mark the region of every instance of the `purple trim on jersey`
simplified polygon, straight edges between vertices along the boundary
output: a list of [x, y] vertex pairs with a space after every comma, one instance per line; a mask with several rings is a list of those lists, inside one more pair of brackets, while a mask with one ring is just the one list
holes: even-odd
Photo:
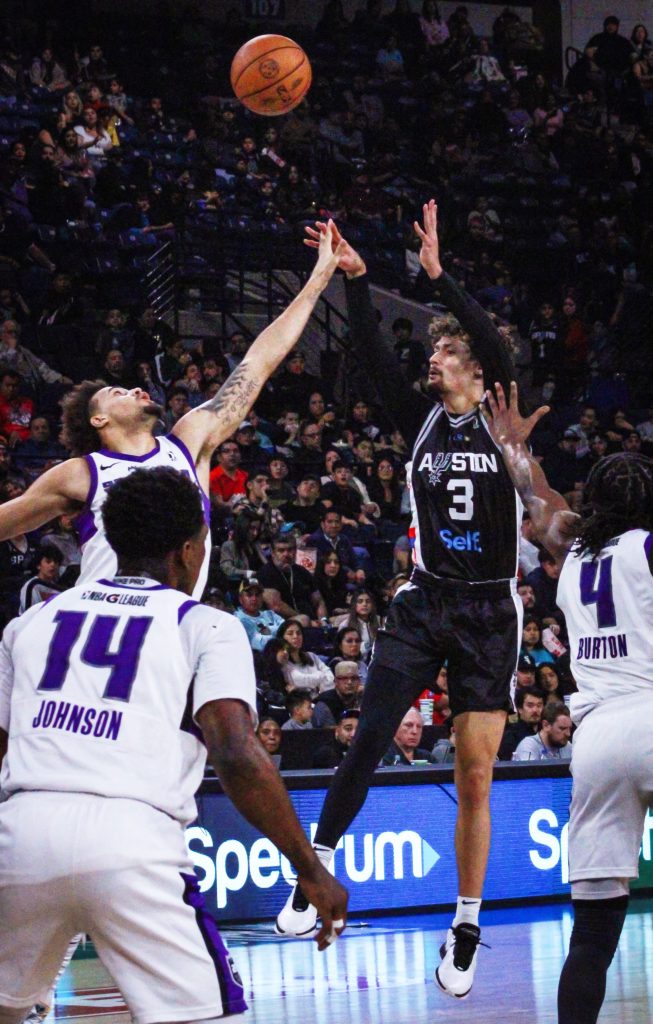
[[166, 436], [166, 439], [176, 445], [184, 456], [189, 464], [201, 495], [204, 515], [206, 525], [210, 527], [211, 515], [211, 503], [209, 498], [202, 487], [199, 480], [195, 463], [187, 447], [183, 441], [172, 433]]
[[184, 885], [183, 902], [194, 910], [197, 924], [209, 954], [214, 964], [223, 1004], [223, 1015], [242, 1013], [248, 1009], [244, 996], [244, 987], [229, 952], [222, 939], [215, 920], [205, 909], [205, 900], [199, 889], [197, 876], [180, 872]]
[[188, 600], [181, 605], [178, 610], [178, 625], [181, 624], [182, 620], [185, 616], [191, 609], [199, 604], [199, 602], [192, 600]]
[[653, 552], [653, 533], [649, 533], [645, 541], [644, 548], [647, 559], [650, 559]]
[[75, 520], [75, 526], [78, 533], [81, 548], [98, 532], [95, 523], [91, 507], [97, 491], [98, 483], [98, 474], [97, 467], [94, 460], [90, 454], [86, 454], [84, 458], [89, 469], [90, 477], [90, 482], [88, 494], [83, 508]]
[[146, 587], [135, 585], [131, 585], [124, 583], [120, 583], [115, 580], [100, 579], [96, 582], [99, 584], [114, 588], [123, 589], [142, 591], [144, 592], [148, 591], [169, 590], [171, 588], [163, 584], [158, 584]]
[[159, 453], [160, 447], [158, 440], [154, 437], [155, 448], [149, 452], [141, 456], [118, 453], [107, 449], [100, 449], [97, 454], [103, 457], [114, 460], [128, 461], [132, 462], [143, 463]]

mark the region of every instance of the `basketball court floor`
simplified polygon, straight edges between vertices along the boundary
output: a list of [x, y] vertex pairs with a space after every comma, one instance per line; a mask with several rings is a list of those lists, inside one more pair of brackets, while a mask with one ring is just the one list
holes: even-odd
[[[240, 1019], [249, 1024], [433, 1024], [437, 1021], [500, 1024], [555, 1024], [557, 983], [573, 921], [568, 906], [557, 905], [483, 912], [483, 940], [493, 948], [481, 950], [473, 995], [460, 1003], [442, 995], [432, 980], [439, 946], [450, 919], [449, 913], [354, 920], [342, 937], [328, 952], [320, 954], [312, 942], [280, 939], [271, 934], [269, 924], [224, 928], [223, 934], [231, 948], [246, 989], [251, 1010]], [[632, 902], [617, 956], [611, 968], [600, 1024], [644, 1024], [653, 1018], [653, 901], [637, 900]], [[73, 961], [59, 985], [56, 1002], [47, 1023], [88, 1024], [92, 1018], [102, 1018], [101, 1024], [129, 1024], [130, 1018], [114, 983], [97, 959], [92, 957]]]

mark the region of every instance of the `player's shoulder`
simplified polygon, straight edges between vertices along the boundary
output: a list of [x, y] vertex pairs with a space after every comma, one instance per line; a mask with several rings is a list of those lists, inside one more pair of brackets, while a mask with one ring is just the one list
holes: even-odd
[[180, 629], [186, 634], [219, 640], [226, 640], [244, 634], [244, 627], [239, 619], [233, 614], [200, 603], [192, 599], [188, 599], [180, 604], [178, 614]]

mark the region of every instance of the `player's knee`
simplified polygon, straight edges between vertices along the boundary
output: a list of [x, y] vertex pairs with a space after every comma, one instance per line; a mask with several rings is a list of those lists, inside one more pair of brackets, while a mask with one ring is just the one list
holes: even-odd
[[456, 765], [456, 784], [459, 800], [468, 805], [481, 805], [488, 801], [492, 778], [492, 765], [484, 761], [473, 760]]
[[600, 957], [601, 961], [609, 966], [617, 947], [628, 907], [628, 896], [620, 896], [612, 899], [574, 900], [574, 925], [570, 942], [570, 951], [582, 946], [590, 947], [596, 957]]

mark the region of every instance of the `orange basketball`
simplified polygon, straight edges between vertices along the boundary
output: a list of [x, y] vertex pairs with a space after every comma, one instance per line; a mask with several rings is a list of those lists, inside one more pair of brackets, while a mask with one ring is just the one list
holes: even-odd
[[267, 34], [253, 38], [243, 45], [233, 58], [230, 74], [232, 87], [237, 98], [249, 109], [258, 114], [273, 116], [284, 114], [298, 105], [306, 94], [312, 82], [312, 72], [308, 58], [302, 48], [292, 40], [281, 35]]

